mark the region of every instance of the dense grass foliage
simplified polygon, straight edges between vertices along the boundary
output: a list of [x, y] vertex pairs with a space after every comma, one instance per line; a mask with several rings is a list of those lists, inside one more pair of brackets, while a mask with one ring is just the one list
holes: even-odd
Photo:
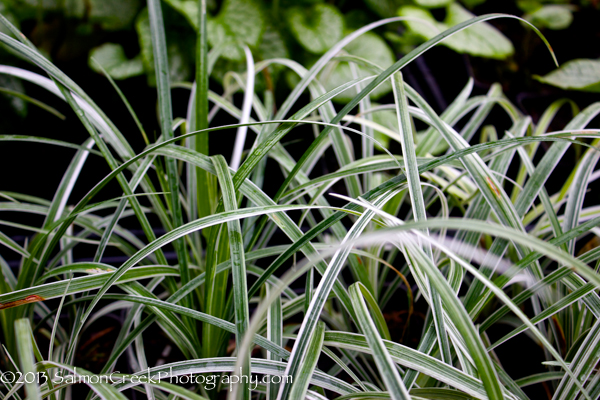
[[[190, 90], [186, 118], [174, 118], [167, 46], [160, 0], [147, 1], [160, 126], [156, 141], [143, 128], [136, 115], [156, 110], [136, 110], [121, 96], [140, 132], [122, 132], [85, 91], [47, 59], [4, 17], [2, 21], [12, 35], [0, 33], [1, 44], [39, 68], [37, 72], [0, 65], [0, 73], [39, 85], [70, 105], [89, 137], [84, 143], [70, 143], [66, 135], [50, 139], [23, 132], [0, 136], [1, 142], [35, 142], [72, 148], [75, 154], [54, 194], [44, 199], [22, 193], [0, 192], [1, 225], [31, 235], [23, 245], [1, 231], [0, 298], [5, 398], [56, 399], [88, 398], [211, 399], [527, 399], [531, 386], [556, 399], [594, 399], [600, 397], [600, 297], [597, 196], [589, 192], [598, 177], [598, 130], [593, 128], [600, 102], [580, 110], [567, 99], [553, 103], [537, 122], [521, 113], [494, 84], [486, 94], [474, 96], [472, 80], [442, 113], [438, 113], [404, 80], [401, 69], [447, 38], [472, 32], [488, 20], [515, 17], [494, 14], [466, 20], [435, 36], [389, 66], [350, 54], [343, 49], [379, 26], [399, 22], [399, 17], [379, 21], [352, 32], [327, 50], [309, 69], [287, 58], [255, 61], [249, 48], [242, 48], [246, 72], [229, 72], [227, 89], [221, 94], [209, 90], [209, 76], [223, 48], [207, 45], [206, 2], [198, 1], [195, 81], [177, 85]], [[276, 104], [273, 90], [255, 91], [255, 78], [273, 65], [297, 75], [296, 84], [283, 102]], [[235, 376], [255, 374], [287, 377], [280, 382], [203, 385], [177, 384], [167, 378], [231, 373]], [[90, 372], [81, 363], [85, 347], [106, 341], [102, 323], [117, 315], [121, 317], [108, 350]], [[72, 196], [73, 188], [88, 180], [82, 169], [90, 157], [101, 157], [112, 171], [80, 198]], [[348, 79], [329, 89], [320, 84], [319, 74], [341, 64], [348, 66]], [[310, 144], [295, 160], [285, 136], [302, 129]], [[518, 376], [503, 364], [533, 357], [540, 370]], [[219, 134], [231, 142], [228, 155], [211, 152], [209, 139]], [[499, 110], [513, 124], [507, 131], [489, 124], [491, 113]], [[525, 352], [503, 355], [500, 347], [525, 336]], [[374, 104], [370, 95], [384, 84], [391, 89], [390, 102]], [[574, 116], [566, 126], [550, 129], [557, 114], [569, 106]], [[567, 165], [563, 158], [574, 147], [577, 161], [570, 172], [554, 174]], [[239, 123], [223, 126], [213, 123], [219, 112], [233, 116]], [[101, 201], [111, 186], [119, 188], [117, 197]], [[133, 137], [147, 143], [143, 151], [134, 152]], [[123, 263], [109, 263], [107, 254], [121, 256]], [[19, 268], [11, 268], [7, 260], [20, 257]], [[107, 86], [122, 93], [107, 73]], [[40, 226], [30, 223], [32, 216], [43, 216]], [[120, 382], [99, 379], [112, 373]], [[5, 379], [19, 373], [31, 379]], [[350, 99], [342, 108], [332, 100]]]

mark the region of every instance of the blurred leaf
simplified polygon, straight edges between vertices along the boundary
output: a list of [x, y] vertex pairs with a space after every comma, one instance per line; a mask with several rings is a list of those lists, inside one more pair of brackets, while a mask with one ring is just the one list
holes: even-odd
[[260, 3], [256, 0], [226, 0], [222, 6], [220, 12], [215, 18], [209, 19], [207, 29], [208, 40], [211, 46], [225, 45], [222, 53], [222, 57], [232, 60], [239, 61], [245, 59], [243, 44], [253, 48], [257, 47], [259, 43], [263, 32], [265, 28], [265, 19], [261, 9]]
[[[0, 13], [9, 21], [18, 28], [20, 27], [19, 19], [14, 16], [12, 12], [8, 9], [8, 5], [3, 1], [0, 1]], [[9, 29], [4, 26], [4, 24], [0, 23], [0, 32], [4, 33], [12, 37], [13, 36]]]
[[165, 0], [165, 2], [171, 6], [176, 10], [182, 14], [194, 29], [197, 29], [198, 25], [198, 2], [193, 0], [179, 1], [181, 0]]
[[267, 24], [265, 31], [263, 35], [262, 40], [259, 46], [259, 51], [263, 60], [275, 58], [289, 58], [289, 53], [285, 43], [279, 31], [275, 27], [270, 24]]
[[156, 84], [154, 74], [154, 59], [152, 49], [152, 41], [148, 12], [146, 8], [138, 17], [136, 21], [136, 29], [138, 37], [144, 68], [148, 77], [148, 84], [155, 86]]
[[453, 2], [455, 0], [414, 0], [415, 4], [416, 4], [423, 7], [430, 8], [437, 8], [446, 6]]
[[485, 3], [486, 0], [462, 0], [462, 3], [466, 5], [467, 7], [471, 8], [481, 4]]
[[584, 59], [578, 59], [567, 62], [558, 69], [544, 76], [534, 76], [538, 81], [564, 89], [576, 90], [600, 93], [600, 60]]
[[129, 77], [140, 75], [144, 73], [144, 67], [141, 54], [132, 59], [127, 58], [122, 46], [118, 44], [106, 43], [90, 51], [88, 62], [91, 69], [99, 73], [103, 73], [96, 63], [97, 62], [113, 79], [125, 79]]
[[[167, 49], [169, 61], [169, 70], [171, 82], [185, 81], [190, 75], [192, 70], [190, 58], [194, 53], [189, 49], [194, 49], [194, 37], [186, 35], [186, 32], [174, 29], [167, 31]], [[154, 58], [152, 48], [152, 39], [147, 8], [144, 9], [137, 18], [135, 24], [139, 42], [144, 69], [147, 75], [148, 84], [152, 86], [156, 85], [154, 62]]]
[[[18, 18], [21, 21], [38, 17], [40, 13], [52, 12], [63, 11], [65, 16], [73, 18], [84, 18], [86, 9], [86, 0], [0, 0], [0, 11], [5, 17], [10, 18], [7, 14], [8, 7]], [[20, 26], [17, 22], [16, 26]]]
[[[3, 0], [0, 0], [0, 14], [7, 20], [18, 29], [20, 26], [20, 20], [9, 8], [12, 2]], [[26, 115], [26, 103], [23, 99], [5, 94], [1, 96], [6, 99], [10, 106], [18, 115], [22, 117]], [[21, 81], [16, 78], [3, 75], [0, 78], [0, 86], [13, 91], [24, 92]], [[0, 52], [0, 64], [14, 65], [15, 63], [13, 56], [17, 55], [5, 46]], [[2, 23], [0, 21], [0, 32], [5, 34], [10, 37], [15, 38], [14, 32], [13, 32]]]
[[411, 51], [422, 42], [422, 37], [411, 30], [406, 30], [400, 35], [390, 31], [384, 32], [384, 36], [387, 41], [393, 46], [394, 50], [400, 53], [407, 54]]
[[542, 8], [542, 4], [537, 0], [517, 0], [517, 5], [523, 12], [527, 13], [531, 13], [541, 8]]
[[89, 18], [91, 22], [99, 23], [104, 30], [119, 30], [128, 27], [134, 19], [140, 7], [140, 0], [89, 0]]
[[64, 8], [65, 16], [72, 18], [78, 18], [82, 19], [85, 17], [86, 9], [86, 0], [64, 0]]
[[61, 9], [63, 5], [59, 0], [22, 0], [18, 1], [1, 1], [7, 6], [8, 6], [21, 21], [30, 18], [35, 18], [40, 12], [57, 11]]
[[[393, 131], [397, 131], [397, 126], [398, 126], [396, 114], [391, 110], [384, 110], [372, 113], [372, 118], [374, 122]], [[388, 135], [386, 135], [375, 129], [374, 132], [374, 136], [377, 141], [387, 148], [389, 148], [390, 138]], [[378, 150], [382, 150], [380, 146], [376, 142], [375, 146]], [[373, 107], [378, 106], [373, 103], [372, 105]]]
[[[273, 26], [269, 23], [267, 25], [260, 44], [258, 48], [260, 59], [264, 60], [278, 58], [289, 58], [290, 55], [285, 42], [280, 32]], [[272, 80], [276, 80], [279, 74], [284, 68], [282, 65], [274, 64], [269, 67]], [[264, 79], [262, 79], [263, 75], [259, 74], [257, 77], [257, 88], [262, 86]]]
[[[393, 64], [394, 60], [394, 56], [391, 50], [382, 38], [376, 34], [368, 31], [351, 42], [345, 47], [343, 51], [352, 55], [371, 61], [384, 69]], [[346, 62], [340, 62], [331, 73], [326, 70], [321, 74], [320, 79], [322, 83], [328, 91], [342, 84], [358, 77], [364, 77], [373, 75], [373, 71], [361, 66], [356, 66], [357, 76], [353, 76], [352, 67]], [[392, 89], [388, 83], [384, 83], [371, 93], [371, 98], [376, 99], [386, 94]], [[336, 96], [335, 100], [346, 102], [352, 99], [357, 92], [353, 89]]]
[[366, 14], [364, 9], [355, 9], [348, 12], [344, 14], [344, 20], [346, 29], [353, 30], [351, 31], [357, 30], [368, 24], [372, 22], [372, 18], [367, 12]]
[[[27, 115], [27, 105], [25, 101], [19, 97], [2, 94], [2, 96], [7, 100], [11, 107], [19, 116], [24, 117]], [[14, 77], [5, 75], [0, 75], [0, 87], [8, 89], [14, 91], [22, 93], [24, 92], [24, 88], [22, 82], [18, 79]]]
[[[479, 23], [457, 33], [443, 41], [442, 44], [460, 53], [467, 53], [472, 55], [498, 59], [503, 59], [514, 53], [514, 48], [511, 42], [498, 30], [488, 23]], [[429, 22], [429, 24], [416, 21], [404, 21], [409, 29], [428, 40], [443, 31], [462, 22], [470, 19], [475, 16], [457, 3], [454, 3], [448, 6], [445, 22], [437, 22], [429, 11], [413, 6], [408, 6], [402, 7], [399, 11], [399, 15], [419, 18]]]
[[538, 28], [547, 28], [555, 30], [567, 29], [571, 24], [573, 20], [573, 16], [571, 11], [567, 6], [555, 5], [547, 5], [542, 7], [530, 14], [523, 16]]
[[326, 1], [322, 0], [280, 0], [280, 6], [279, 4], [280, 9], [284, 9], [289, 8], [295, 6], [303, 6], [307, 5], [308, 6], [319, 3], [323, 3]]
[[311, 7], [295, 7], [291, 8], [286, 12], [285, 16], [291, 32], [296, 40], [308, 51], [314, 54], [323, 54], [343, 37], [344, 22], [343, 17], [336, 7], [328, 4], [316, 4]]
[[227, 59], [223, 57], [219, 57], [219, 58], [214, 65], [211, 73], [210, 78], [215, 80], [221, 84], [223, 84], [224, 77], [227, 72], [235, 72], [242, 75], [245, 71], [245, 63], [242, 61], [235, 61]]
[[381, 17], [386, 18], [396, 16], [397, 11], [399, 7], [403, 5], [410, 4], [410, 2], [403, 0], [365, 0], [366, 5], [374, 12]]

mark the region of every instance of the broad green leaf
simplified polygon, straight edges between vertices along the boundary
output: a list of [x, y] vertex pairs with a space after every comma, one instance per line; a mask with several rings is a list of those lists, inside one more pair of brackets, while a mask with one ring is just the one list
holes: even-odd
[[[391, 50], [382, 38], [373, 32], [367, 32], [354, 40], [344, 47], [343, 52], [355, 56], [365, 59], [379, 66], [383, 70], [392, 65], [395, 59]], [[344, 83], [359, 77], [364, 77], [372, 75], [372, 70], [359, 65], [352, 67], [349, 62], [340, 62], [331, 72], [326, 68], [320, 75], [319, 79], [327, 91], [339, 86]], [[391, 88], [388, 82], [381, 85], [370, 94], [371, 99], [377, 99], [390, 92]], [[349, 102], [357, 92], [347, 91], [335, 97], [335, 100], [342, 102]]]
[[125, 1], [121, 0], [90, 0], [86, 5], [89, 9], [89, 21], [95, 23], [99, 23], [104, 30], [118, 30], [127, 28], [132, 22], [140, 8], [140, 0], [129, 0]]
[[282, 58], [284, 59], [289, 58], [289, 53], [284, 40], [280, 32], [271, 24], [268, 21], [265, 30], [263, 34], [262, 39], [258, 48], [263, 60], [266, 60], [276, 58]]
[[213, 47], [218, 46], [223, 46], [222, 56], [227, 59], [236, 61], [240, 61], [245, 58], [243, 48], [244, 44], [254, 49], [258, 46], [266, 25], [265, 18], [261, 9], [261, 3], [257, 0], [226, 0], [222, 6], [218, 15], [214, 18], [209, 19], [207, 27], [208, 41]]
[[22, 20], [30, 18], [34, 18], [41, 13], [52, 12], [60, 12], [63, 5], [61, 1], [57, 0], [48, 0], [40, 1], [36, 0], [8, 1], [4, 0], [2, 4], [9, 7], [14, 13], [17, 16]]
[[526, 19], [539, 28], [548, 28], [554, 30], [560, 30], [568, 28], [571, 24], [573, 20], [573, 15], [569, 6], [560, 5], [556, 4], [557, 5], [545, 5], [533, 12], [524, 16], [525, 20]]
[[[373, 123], [374, 122], [381, 126], [389, 129], [393, 131], [397, 128], [397, 118], [395, 114], [392, 110], [382, 110], [372, 114]], [[390, 137], [381, 131], [374, 127], [374, 137], [384, 148], [389, 148]], [[378, 144], [375, 144], [375, 148], [382, 150]], [[376, 106], [374, 103], [371, 105]]]
[[67, 17], [76, 18], [84, 18], [86, 11], [86, 0], [64, 0], [64, 12]]
[[564, 89], [600, 93], [600, 60], [586, 59], [578, 59], [569, 61], [562, 65], [559, 69], [555, 70], [544, 76], [534, 76], [538, 81]]
[[[136, 56], [132, 59], [127, 59], [123, 48], [120, 44], [106, 43], [94, 49], [90, 52], [88, 63], [91, 69], [101, 74], [103, 68], [113, 79], [123, 79], [144, 74], [144, 67], [141, 55]], [[97, 67], [96, 61], [102, 68]]]
[[388, 18], [397, 15], [397, 11], [399, 7], [406, 4], [406, 0], [365, 0], [366, 5], [373, 11], [378, 15], [383, 18]]
[[309, 8], [303, 7], [295, 7], [291, 8], [285, 12], [286, 21], [293, 36], [306, 50], [314, 54], [323, 54], [343, 38], [344, 21], [343, 17], [337, 8], [330, 4], [318, 3]]
[[455, 1], [453, 0], [414, 0], [414, 3], [420, 6], [427, 8], [437, 8], [446, 6]]
[[[184, 81], [190, 77], [192, 71], [191, 62], [193, 55], [192, 49], [194, 45], [193, 38], [177, 30], [169, 30], [167, 45], [167, 51], [169, 67], [170, 80], [173, 82]], [[135, 26], [141, 51], [142, 60], [149, 85], [156, 86], [154, 59], [154, 55], [152, 49], [152, 34], [148, 14], [148, 10], [144, 9], [137, 17], [135, 22]]]
[[165, 2], [183, 15], [194, 29], [197, 30], [198, 28], [198, 1], [194, 0], [165, 0]]
[[[511, 42], [498, 30], [488, 23], [480, 23], [464, 30], [443, 41], [442, 44], [458, 52], [490, 58], [503, 59], [514, 53], [514, 48]], [[474, 17], [471, 13], [457, 3], [453, 3], [448, 6], [444, 22], [438, 22], [429, 11], [412, 6], [404, 6], [399, 11], [399, 15], [409, 17], [422, 19], [426, 22], [412, 20], [404, 21], [410, 30], [427, 40], [431, 39], [439, 33], [451, 27]]]
[[[268, 21], [265, 30], [263, 34], [262, 39], [258, 48], [258, 55], [262, 60], [277, 59], [290, 59], [290, 54], [282, 33]], [[285, 68], [281, 65], [273, 64], [269, 68], [272, 81], [267, 83], [267, 89], [274, 82], [276, 82], [280, 72]]]
[[[3, 1], [5, 2], [0, 2], [0, 14], [14, 25], [15, 27], [20, 28], [19, 18], [18, 18], [9, 10], [7, 2]], [[0, 23], [0, 32], [10, 35], [11, 34], [9, 29], [2, 23]]]
[[484, 3], [487, 1], [485, 0], [462, 0], [462, 4], [463, 2], [467, 7], [471, 8]]

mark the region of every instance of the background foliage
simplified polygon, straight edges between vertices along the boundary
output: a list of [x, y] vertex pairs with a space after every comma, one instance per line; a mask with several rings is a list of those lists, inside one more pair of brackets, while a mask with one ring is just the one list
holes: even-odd
[[[414, 20], [386, 26], [383, 30], [365, 35], [345, 50], [352, 55], [373, 60], [383, 66], [391, 65], [395, 54], [404, 54], [436, 33], [473, 16], [489, 12], [505, 12], [523, 17], [544, 31], [561, 31], [562, 42], [581, 33], [581, 27], [573, 26], [574, 16], [592, 18], [590, 14], [598, 16], [599, 3], [592, 0], [505, 0], [366, 0], [362, 2], [303, 0], [227, 0], [222, 2], [208, 1], [208, 39], [211, 46], [224, 45], [212, 75], [221, 84], [226, 71], [241, 71], [245, 68], [242, 46], [249, 45], [256, 60], [289, 57], [308, 67], [334, 44], [350, 32], [378, 19], [402, 15], [432, 21], [429, 25]], [[154, 86], [154, 71], [148, 15], [144, 3], [138, 0], [1, 0], [0, 11], [10, 20], [27, 31], [38, 48], [52, 59], [61, 60], [88, 55], [90, 68], [100, 73], [100, 66], [117, 80], [145, 74], [149, 85]], [[526, 35], [531, 41], [522, 44], [530, 50], [515, 56], [514, 37], [522, 38], [525, 32], [512, 23], [500, 30], [485, 22], [459, 34], [442, 44], [457, 52], [485, 58], [506, 60], [496, 66], [510, 74], [510, 70], [527, 68], [527, 61], [521, 58], [535, 46], [536, 38]], [[197, 2], [190, 0], [167, 0], [165, 18], [171, 79], [175, 82], [189, 80], [193, 72]], [[545, 83], [568, 89], [596, 91], [600, 76], [597, 62], [592, 60], [571, 62], [559, 71], [539, 79]], [[322, 82], [330, 89], [351, 75], [346, 63], [321, 76]], [[258, 78], [261, 85], [271, 84], [280, 78], [277, 70], [271, 69], [271, 76]], [[389, 86], [377, 90], [372, 96], [376, 98], [391, 91]], [[135, 33], [136, 42], [121, 39]], [[294, 80], [293, 74], [286, 72], [286, 78]], [[590, 57], [600, 56], [593, 50]], [[367, 73], [359, 68], [358, 75]]]

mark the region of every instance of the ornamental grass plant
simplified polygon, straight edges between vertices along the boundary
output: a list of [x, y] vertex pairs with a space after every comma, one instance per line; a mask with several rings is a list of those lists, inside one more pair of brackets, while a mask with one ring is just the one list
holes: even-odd
[[[33, 65], [37, 72], [1, 65], [0, 72], [40, 86], [68, 104], [90, 137], [84, 143], [71, 143], [67, 133], [51, 138], [23, 132], [0, 136], [0, 142], [35, 142], [72, 148], [74, 155], [53, 195], [43, 199], [23, 193], [0, 192], [0, 224], [31, 235], [23, 246], [0, 231], [1, 256], [0, 305], [3, 351], [3, 396], [7, 399], [147, 398], [152, 399], [528, 399], [528, 387], [540, 386], [554, 399], [597, 399], [600, 395], [600, 310], [597, 237], [600, 214], [592, 183], [598, 179], [598, 131], [593, 122], [600, 111], [600, 102], [580, 110], [566, 99], [553, 103], [535, 123], [493, 85], [486, 94], [474, 95], [472, 80], [441, 114], [403, 80], [402, 68], [448, 37], [490, 20], [513, 17], [499, 14], [479, 16], [456, 25], [425, 42], [387, 68], [343, 51], [345, 46], [373, 29], [402, 20], [401, 16], [376, 22], [348, 34], [308, 68], [288, 59], [255, 60], [246, 46], [246, 71], [229, 73], [230, 85], [220, 94], [209, 90], [209, 78], [220, 49], [207, 47], [205, 2], [199, 2], [195, 82], [171, 83], [160, 0], [148, 0], [158, 101], [157, 110], [136, 110], [107, 74], [107, 90], [116, 90], [138, 126], [139, 132], [122, 132], [85, 91], [41, 54], [5, 17], [1, 21], [13, 35], [0, 33], [1, 44]], [[115, 312], [123, 317], [100, 370], [88, 371], [76, 363], [84, 335]], [[257, 91], [254, 78], [275, 67], [292, 71], [298, 78], [283, 102], [275, 104], [274, 90]], [[102, 157], [111, 171], [80, 199], [72, 196], [74, 187], [88, 181], [82, 168], [91, 157]], [[281, 381], [204, 384], [176, 384], [174, 378], [191, 375], [207, 383], [208, 376], [282, 376]], [[504, 360], [530, 357], [530, 348], [541, 349], [538, 363], [544, 371], [515, 377], [503, 364]], [[548, 180], [574, 145], [581, 154], [556, 192], [548, 193]], [[342, 62], [355, 74], [330, 91], [316, 77]], [[310, 144], [297, 159], [290, 154], [285, 135], [300, 128]], [[172, 86], [190, 90], [185, 118], [173, 118]], [[161, 125], [155, 141], [143, 128], [136, 113], [157, 113]], [[493, 109], [499, 109], [513, 124], [505, 131], [487, 123]], [[527, 351], [501, 355], [502, 346], [526, 334]], [[574, 115], [564, 127], [549, 130], [556, 115], [563, 107], [571, 107]], [[369, 94], [382, 85], [391, 85], [390, 103], [373, 103]], [[230, 142], [229, 154], [213, 154], [208, 139], [216, 135]], [[157, 356], [165, 347], [173, 348], [178, 360], [157, 362]], [[215, 125], [215, 116], [223, 112], [239, 121], [231, 125]], [[115, 181], [120, 193], [108, 200], [98, 200]], [[42, 215], [42, 225], [30, 225], [19, 218]], [[106, 253], [123, 255], [123, 263], [107, 263]], [[142, 136], [147, 146], [138, 152], [131, 143]], [[403, 317], [400, 328], [389, 323], [393, 312]], [[89, 261], [77, 261], [78, 248], [86, 249]], [[350, 99], [343, 107], [333, 101], [341, 94]], [[6, 259], [20, 257], [19, 268], [11, 268]], [[417, 338], [415, 345], [406, 345], [409, 334]], [[555, 56], [548, 45], [548, 63]]]

